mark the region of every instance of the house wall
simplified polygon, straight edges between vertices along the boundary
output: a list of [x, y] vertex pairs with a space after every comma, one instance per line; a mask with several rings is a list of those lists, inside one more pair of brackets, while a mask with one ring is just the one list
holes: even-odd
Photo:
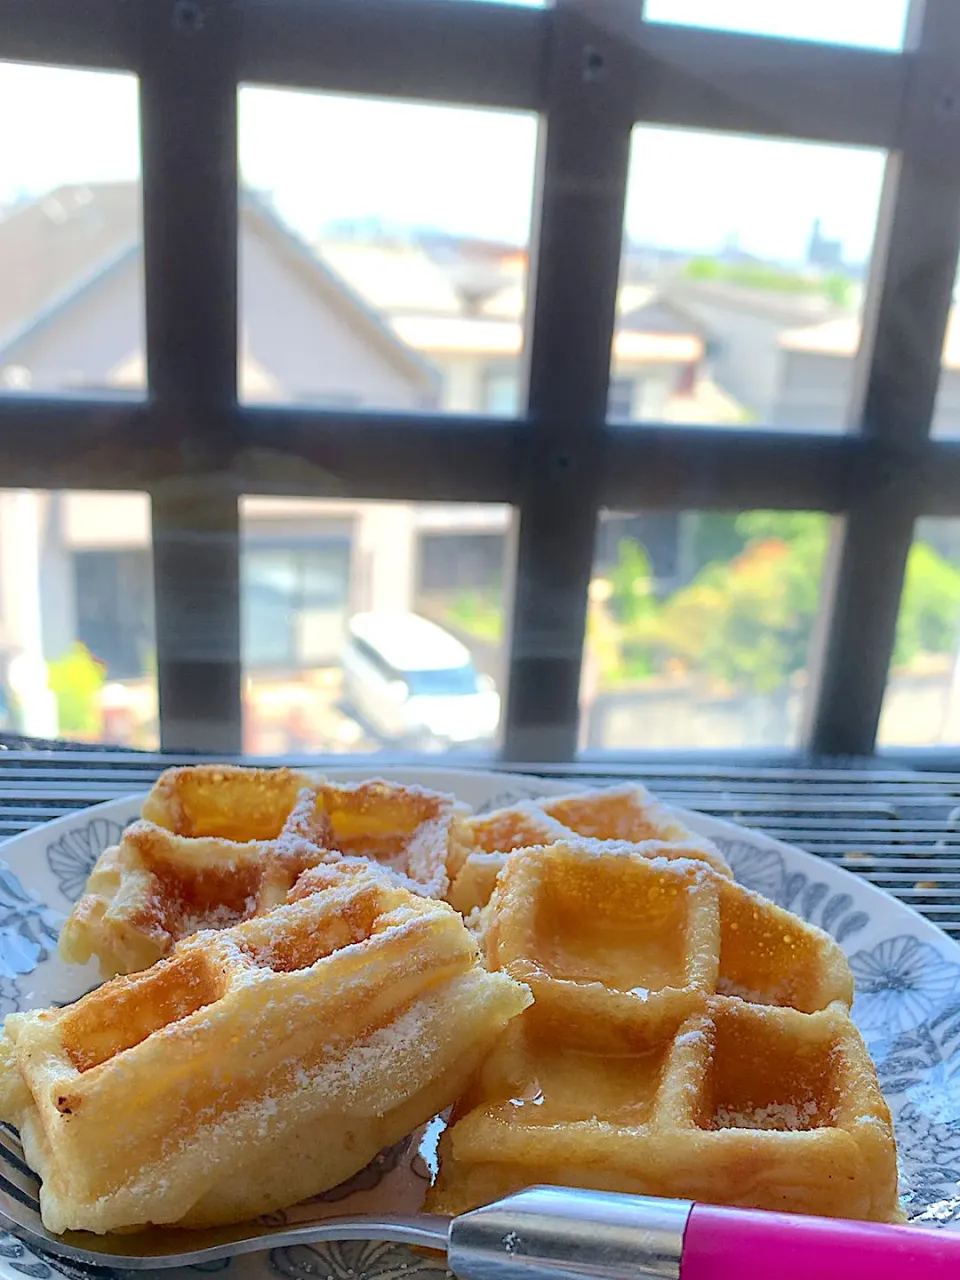
[[[469, 352], [465, 353], [428, 353], [431, 361], [440, 372], [442, 383], [440, 406], [443, 411], [454, 413], [488, 413], [509, 415], [501, 403], [490, 403], [490, 378], [511, 377], [518, 386], [521, 379], [520, 357], [501, 357]], [[615, 361], [611, 373], [612, 378], [631, 380], [633, 387], [630, 417], [635, 420], [663, 420], [668, 400], [677, 385], [680, 366], [675, 363], [658, 364]], [[522, 412], [518, 391], [513, 411], [518, 414]]]
[[630, 419], [637, 421], [662, 421], [666, 417], [667, 403], [678, 382], [680, 365], [676, 363], [628, 363], [614, 360], [611, 371], [611, 378], [631, 381], [633, 386], [631, 404]]
[[777, 345], [778, 336], [782, 330], [803, 321], [787, 320], [779, 313], [767, 313], [733, 305], [725, 299], [712, 297], [705, 291], [680, 288], [670, 294], [692, 315], [707, 333], [710, 353], [709, 362], [715, 381], [761, 422], [769, 422], [780, 379], [780, 352]]
[[943, 372], [941, 376], [935, 408], [933, 427], [934, 434], [955, 436], [960, 435], [960, 369], [951, 369]]
[[783, 354], [782, 379], [769, 421], [776, 426], [811, 430], [836, 431], [846, 429], [852, 384], [853, 362], [849, 357], [785, 350]]
[[5, 359], [5, 364], [24, 366], [30, 373], [30, 390], [34, 392], [102, 388], [110, 382], [113, 369], [133, 354], [144, 349], [144, 306], [142, 258], [134, 256], [103, 279], [99, 284], [13, 349]]
[[513, 379], [516, 384], [520, 376], [520, 357], [492, 355], [484, 352], [430, 352], [422, 353], [438, 371], [440, 378], [439, 408], [444, 412], [469, 414], [504, 413], [503, 408], [490, 402], [490, 377]]
[[412, 409], [422, 405], [426, 391], [398, 365], [394, 365], [371, 343], [369, 336], [352, 328], [348, 320], [270, 246], [258, 237], [247, 233], [240, 238], [240, 313], [244, 344], [260, 365], [279, 382], [286, 400], [323, 402], [339, 407]]
[[[770, 419], [772, 425], [817, 430], [838, 430], [846, 423], [852, 390], [853, 360], [849, 357], [816, 352], [783, 351], [782, 380]], [[960, 370], [949, 369], [942, 373], [934, 412], [933, 431], [939, 435], [960, 435]]]
[[[46, 518], [40, 532], [39, 551], [39, 583], [42, 623], [43, 657], [49, 661], [64, 655], [71, 647], [78, 634], [76, 587], [71, 554], [63, 533], [65, 494], [51, 493], [45, 497]], [[111, 495], [101, 495], [108, 504], [113, 500]]]

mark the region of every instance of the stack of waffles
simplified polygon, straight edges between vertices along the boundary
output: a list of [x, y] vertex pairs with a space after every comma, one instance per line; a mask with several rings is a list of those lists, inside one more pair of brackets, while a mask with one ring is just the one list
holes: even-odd
[[536, 1181], [885, 1220], [898, 1219], [894, 1142], [874, 1070], [849, 1016], [853, 980], [841, 952], [827, 935], [736, 885], [720, 852], [638, 786], [538, 800], [475, 816], [449, 796], [379, 781], [342, 785], [294, 771], [200, 766], [164, 773], [118, 845], [102, 854], [60, 938], [63, 958], [82, 964], [95, 956], [109, 982], [67, 1008], [11, 1015], [0, 1038], [0, 1118], [20, 1128], [28, 1160], [43, 1178], [42, 1211], [49, 1229], [107, 1231], [149, 1224], [210, 1225], [252, 1217], [329, 1189], [433, 1115], [454, 1106], [430, 1208], [454, 1214]]

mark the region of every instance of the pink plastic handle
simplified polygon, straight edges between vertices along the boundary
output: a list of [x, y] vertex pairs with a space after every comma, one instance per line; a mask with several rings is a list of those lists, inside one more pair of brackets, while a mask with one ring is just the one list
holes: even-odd
[[948, 1280], [960, 1280], [960, 1233], [762, 1212], [725, 1209], [700, 1203], [693, 1207], [684, 1236], [680, 1280], [749, 1280], [753, 1277], [770, 1277], [774, 1280]]

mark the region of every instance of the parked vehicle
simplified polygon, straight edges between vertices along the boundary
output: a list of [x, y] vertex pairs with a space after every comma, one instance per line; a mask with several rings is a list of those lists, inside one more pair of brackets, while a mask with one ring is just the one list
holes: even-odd
[[415, 614], [382, 612], [354, 614], [347, 627], [348, 637], [342, 657], [344, 696], [365, 724], [386, 741], [417, 747], [491, 743], [499, 721], [500, 699], [491, 678], [478, 672], [468, 649], [441, 627]]

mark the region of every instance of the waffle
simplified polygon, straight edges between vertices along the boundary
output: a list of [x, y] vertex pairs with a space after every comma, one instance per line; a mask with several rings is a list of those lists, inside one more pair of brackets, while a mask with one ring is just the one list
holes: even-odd
[[216, 837], [238, 842], [278, 839], [302, 791], [314, 785], [306, 774], [287, 768], [268, 769], [221, 765], [200, 765], [168, 769], [157, 780], [142, 807], [143, 818], [182, 837]]
[[154, 1223], [205, 1226], [244, 1220], [322, 1192], [358, 1172], [380, 1151], [452, 1103], [502, 1028], [530, 1002], [529, 992], [507, 976], [482, 969], [475, 943], [453, 909], [400, 888], [368, 869], [319, 866], [308, 874], [324, 888], [222, 932], [204, 932], [178, 944], [170, 957], [144, 972], [116, 978], [69, 1007], [8, 1016], [0, 1062], [0, 1115], [20, 1129], [27, 1159], [43, 1180], [41, 1200], [44, 1223], [51, 1232], [78, 1229], [102, 1232]]
[[466, 819], [460, 825], [448, 859], [451, 886], [446, 899], [465, 915], [484, 906], [492, 894], [498, 873], [511, 853], [524, 847], [551, 844], [577, 836], [602, 841], [631, 843], [637, 846], [636, 852], [649, 857], [681, 857], [705, 862], [727, 877], [732, 873], [721, 853], [710, 841], [692, 832], [675, 813], [656, 800], [643, 786], [630, 785], [520, 802], [516, 805]]
[[144, 820], [127, 829], [118, 845], [103, 852], [61, 934], [60, 953], [70, 963], [84, 963], [95, 955], [105, 976], [138, 971], [166, 956], [177, 941], [201, 929], [227, 927], [280, 905], [302, 871], [324, 861], [348, 864], [362, 858], [380, 863], [384, 871], [406, 887], [426, 895], [441, 897], [447, 886], [445, 868], [450, 830], [461, 809], [447, 796], [379, 781], [340, 785], [311, 779], [291, 769], [265, 770], [223, 766], [169, 769], [158, 781], [143, 805]]
[[322, 851], [305, 840], [236, 842], [210, 836], [185, 838], [142, 820], [126, 829], [118, 846], [107, 849], [97, 861], [83, 894], [60, 933], [59, 954], [70, 963], [84, 964], [96, 955], [104, 977], [144, 970], [169, 953], [176, 942], [202, 929], [226, 928], [282, 904], [301, 872], [325, 859]]
[[486, 912], [485, 947], [488, 965], [528, 983], [536, 1003], [510, 1027], [458, 1104], [441, 1144], [441, 1171], [427, 1207], [454, 1215], [534, 1183], [553, 1183], [793, 1212], [886, 1221], [898, 1220], [895, 1138], [873, 1066], [848, 1013], [854, 987], [847, 961], [830, 937], [719, 874], [703, 862], [642, 858], [628, 851], [587, 841], [519, 851], [508, 860]]
[[413, 891], [431, 897], [443, 897], [448, 887], [447, 862], [456, 827], [469, 810], [450, 796], [411, 785], [401, 785], [375, 780], [352, 783], [336, 783], [320, 780], [310, 795], [303, 796], [287, 827], [291, 834], [325, 842], [330, 860], [362, 857], [378, 864]]

